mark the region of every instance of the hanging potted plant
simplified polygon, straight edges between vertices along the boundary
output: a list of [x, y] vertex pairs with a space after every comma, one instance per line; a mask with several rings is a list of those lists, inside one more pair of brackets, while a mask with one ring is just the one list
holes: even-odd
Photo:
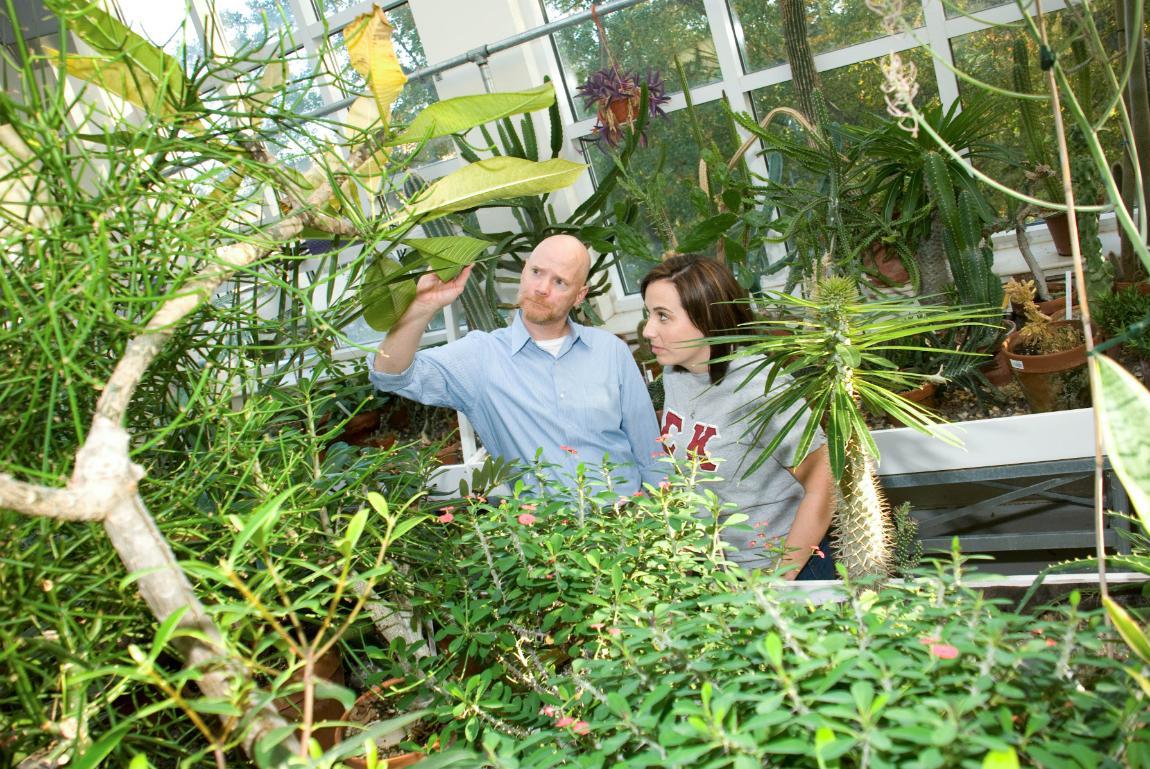
[[646, 85], [648, 93], [647, 109], [650, 116], [665, 116], [662, 107], [670, 100], [665, 94], [665, 83], [658, 72], [649, 70], [644, 78], [635, 71], [624, 70], [615, 58], [608, 44], [605, 30], [594, 5], [591, 10], [599, 38], [604, 65], [590, 74], [577, 90], [583, 99], [586, 109], [596, 109], [596, 120], [595, 131], [598, 138], [615, 147], [619, 143], [623, 129], [632, 125], [640, 114], [642, 87]]

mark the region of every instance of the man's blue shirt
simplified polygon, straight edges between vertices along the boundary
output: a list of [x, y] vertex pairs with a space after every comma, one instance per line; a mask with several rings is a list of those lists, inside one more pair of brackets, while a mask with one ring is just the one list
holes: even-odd
[[665, 474], [656, 458], [662, 455], [658, 426], [647, 388], [626, 344], [608, 332], [572, 323], [557, 358], [535, 344], [517, 312], [510, 326], [493, 332], [474, 331], [454, 343], [417, 352], [411, 366], [399, 375], [375, 371], [373, 354], [368, 360], [371, 381], [378, 390], [392, 392], [424, 404], [450, 407], [464, 413], [472, 422], [490, 455], [531, 462], [541, 448], [543, 461], [554, 466], [552, 477], [569, 484], [580, 461], [593, 473], [601, 466], [605, 453], [616, 467], [612, 472], [615, 491], [624, 496], [639, 490], [643, 482], [657, 484]]

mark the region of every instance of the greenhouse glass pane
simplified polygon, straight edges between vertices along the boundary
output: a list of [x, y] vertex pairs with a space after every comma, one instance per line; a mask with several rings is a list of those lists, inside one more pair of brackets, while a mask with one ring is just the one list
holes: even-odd
[[[959, 79], [960, 97], [965, 105], [973, 99], [988, 99], [996, 120], [988, 138], [1004, 146], [1014, 159], [1012, 163], [984, 163], [985, 170], [1013, 187], [1026, 187], [1023, 164], [1057, 166], [1052, 114], [1048, 100], [1038, 102], [1037, 116], [1046, 146], [1042, 151], [1028, 153], [1021, 136], [1020, 101], [1007, 96], [985, 94], [978, 86]], [[1001, 88], [1014, 90], [1013, 52], [1016, 41], [1025, 40], [1031, 93], [1045, 94], [1045, 87], [1036, 47], [1020, 27], [993, 27], [952, 39], [951, 44], [955, 67], [973, 78]], [[1084, 68], [1074, 63], [1083, 59], [1083, 52], [1074, 48], [1072, 41], [1076, 36], [1072, 18], [1064, 12], [1047, 13], [1047, 29], [1052, 48], [1067, 71], [1072, 72], [1071, 83], [1080, 100], [1089, 105], [1088, 115], [1093, 122], [1099, 118], [1108, 96], [1101, 68], [1096, 63]], [[1110, 5], [1095, 13], [1094, 22], [1102, 36], [1104, 49], [1108, 51], [1120, 50]], [[1120, 144], [1119, 127], [1112, 118], [1098, 133], [1108, 157], [1118, 158]], [[1073, 126], [1074, 120], [1064, 111], [1064, 120], [1069, 130], [1068, 139], [1072, 156], [1084, 155], [1088, 152], [1084, 141]], [[1044, 198], [1045, 189], [1030, 189]]]
[[[881, 88], [884, 78], [881, 67], [886, 56], [820, 72], [821, 92], [827, 100], [828, 114], [832, 122], [866, 125], [886, 116], [885, 96]], [[920, 107], [938, 98], [938, 89], [931, 55], [926, 48], [920, 47], [900, 53], [904, 62], [913, 63], [916, 68], [919, 92], [916, 102]], [[762, 119], [770, 110], [780, 106], [795, 107], [796, 103], [791, 80], [750, 92], [754, 111], [758, 119]]]
[[[817, 55], [885, 36], [880, 16], [868, 9], [865, 2], [842, 2], [835, 0], [809, 0], [806, 5], [809, 42], [813, 53]], [[779, 0], [731, 0], [730, 8], [739, 39], [742, 59], [746, 72], [755, 71], [786, 63], [786, 54]], [[915, 27], [923, 25], [921, 5], [913, 2], [910, 24]]]
[[[650, 0], [642, 4], [610, 14], [602, 18], [611, 51], [622, 69], [643, 74], [654, 70], [663, 76], [668, 94], [681, 91], [676, 72], [676, 58], [682, 66], [689, 86], [693, 87], [717, 81], [721, 74], [702, 0]], [[584, 107], [583, 100], [577, 96], [577, 89], [590, 73], [606, 64], [606, 52], [601, 48], [594, 23], [589, 21], [552, 34], [569, 91], [575, 102], [572, 106], [577, 119], [589, 117], [595, 113]], [[560, 19], [587, 8], [586, 0], [541, 0], [548, 21]]]
[[278, 0], [214, 0], [213, 7], [227, 39], [235, 50], [258, 48], [283, 36], [288, 40], [284, 48], [295, 48], [293, 33], [296, 22], [289, 3]]
[[[637, 293], [639, 281], [658, 260], [663, 250], [656, 223], [664, 219], [679, 239], [704, 217], [695, 206], [700, 193], [698, 179], [699, 160], [702, 155], [686, 110], [679, 110], [662, 119], [653, 119], [649, 125], [647, 146], [638, 148], [632, 158], [628, 171], [631, 188], [644, 191], [649, 200], [640, 207], [641, 224], [647, 235], [651, 250], [650, 260], [626, 259], [619, 265], [626, 293]], [[729, 158], [739, 146], [738, 138], [721, 103], [717, 101], [694, 107], [704, 140], [715, 142], [723, 158]], [[584, 153], [596, 182], [613, 168], [613, 160], [594, 139], [584, 139]], [[634, 194], [625, 192], [622, 185], [613, 192], [612, 199], [634, 198]]]
[[986, 9], [1006, 4], [1014, 5], [1009, 0], [1005, 2], [1002, 0], [947, 0], [944, 4], [947, 18], [955, 18], [975, 14]]

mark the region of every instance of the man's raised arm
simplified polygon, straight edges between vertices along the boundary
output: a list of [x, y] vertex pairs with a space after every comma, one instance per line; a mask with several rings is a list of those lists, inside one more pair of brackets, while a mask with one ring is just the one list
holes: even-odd
[[375, 370], [389, 374], [400, 374], [409, 368], [419, 347], [425, 329], [437, 312], [451, 303], [460, 296], [472, 270], [472, 265], [468, 265], [451, 281], [444, 282], [432, 271], [421, 276], [417, 284], [417, 293], [410, 306], [393, 326], [379, 346], [374, 362]]

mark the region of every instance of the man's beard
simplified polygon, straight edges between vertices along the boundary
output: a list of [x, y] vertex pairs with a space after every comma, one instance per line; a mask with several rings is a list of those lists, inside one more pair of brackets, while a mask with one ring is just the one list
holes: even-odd
[[567, 312], [561, 312], [559, 308], [551, 304], [528, 298], [520, 298], [520, 309], [525, 319], [533, 323], [540, 324], [552, 322], [566, 317]]

